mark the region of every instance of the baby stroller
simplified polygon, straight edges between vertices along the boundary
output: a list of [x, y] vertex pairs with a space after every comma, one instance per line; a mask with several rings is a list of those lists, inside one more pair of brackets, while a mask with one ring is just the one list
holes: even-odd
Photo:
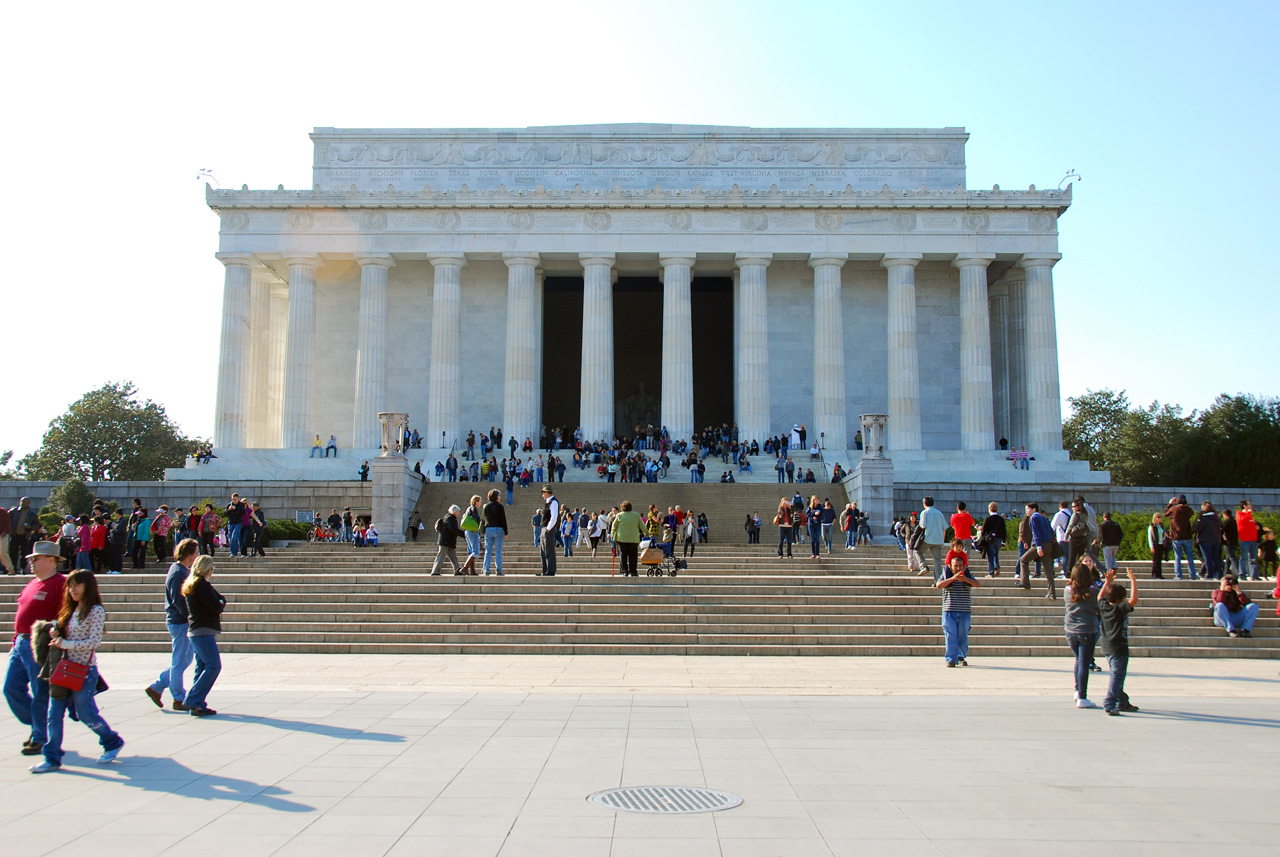
[[643, 545], [639, 557], [639, 564], [645, 567], [647, 576], [654, 577], [668, 576], [673, 577], [677, 576], [678, 570], [688, 569], [687, 563], [683, 560], [673, 556], [673, 543], [669, 541], [655, 543], [649, 542]]

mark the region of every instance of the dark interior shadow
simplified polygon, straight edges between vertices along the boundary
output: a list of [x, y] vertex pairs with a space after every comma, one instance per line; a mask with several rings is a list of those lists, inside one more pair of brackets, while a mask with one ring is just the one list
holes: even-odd
[[[124, 756], [110, 767], [112, 775], [99, 774], [84, 768], [67, 766], [75, 754], [68, 753], [64, 766], [54, 777], [73, 776], [108, 782], [155, 792], [174, 793], [201, 800], [223, 800], [241, 803], [254, 803], [280, 812], [310, 812], [316, 809], [309, 805], [285, 799], [291, 793], [278, 786], [264, 786], [246, 780], [195, 771], [168, 757]], [[82, 757], [83, 764], [88, 765], [93, 761]]]
[[1255, 726], [1267, 728], [1280, 728], [1280, 720], [1267, 718], [1256, 718], [1211, 714], [1200, 712], [1168, 711], [1152, 710], [1144, 707], [1142, 714], [1166, 719], [1221, 724], [1248, 726]]
[[228, 713], [217, 714], [217, 720], [236, 723], [264, 725], [288, 731], [300, 732], [327, 737], [351, 740], [361, 740], [390, 743], [400, 743], [407, 740], [402, 736], [387, 733], [371, 732], [354, 728], [346, 728], [315, 723], [262, 716]]

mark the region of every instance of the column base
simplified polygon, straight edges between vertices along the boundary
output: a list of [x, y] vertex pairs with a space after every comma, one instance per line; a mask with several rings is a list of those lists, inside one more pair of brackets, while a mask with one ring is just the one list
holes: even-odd
[[423, 481], [413, 470], [407, 458], [397, 454], [371, 460], [372, 498], [372, 520], [379, 532], [379, 541], [385, 543], [402, 543], [406, 541], [408, 520], [417, 502]]
[[859, 510], [868, 515], [873, 534], [887, 534], [894, 515], [894, 485], [895, 471], [893, 459], [885, 458], [859, 458], [846, 485], [851, 502], [857, 503]]

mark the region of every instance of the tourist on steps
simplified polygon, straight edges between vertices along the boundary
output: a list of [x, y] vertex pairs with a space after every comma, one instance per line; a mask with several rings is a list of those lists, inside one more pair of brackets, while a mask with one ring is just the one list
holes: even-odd
[[207, 697], [221, 671], [221, 662], [216, 637], [221, 631], [220, 617], [227, 602], [210, 583], [214, 568], [214, 559], [208, 556], [199, 556], [193, 564], [188, 577], [180, 590], [187, 602], [189, 621], [188, 631], [196, 661], [192, 687], [186, 693], [185, 704], [191, 716], [202, 717], [217, 714], [207, 704]]

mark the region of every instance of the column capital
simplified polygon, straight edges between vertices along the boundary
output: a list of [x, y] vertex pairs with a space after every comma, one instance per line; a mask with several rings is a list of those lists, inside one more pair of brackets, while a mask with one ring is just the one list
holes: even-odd
[[383, 253], [357, 253], [354, 258], [362, 268], [370, 266], [387, 268], [392, 267], [396, 264], [394, 258], [391, 254]]
[[438, 268], [444, 266], [451, 266], [461, 268], [468, 264], [464, 253], [439, 253], [437, 254], [428, 254], [427, 258], [434, 268]]
[[226, 266], [236, 265], [255, 266], [260, 263], [252, 253], [229, 251], [231, 252], [219, 252], [215, 253], [215, 257]]
[[1024, 269], [1035, 267], [1051, 267], [1062, 258], [1062, 254], [1052, 253], [1037, 253], [1033, 254], [1024, 254], [1017, 264]]
[[537, 268], [541, 261], [539, 253], [533, 252], [513, 252], [511, 253], [503, 253], [502, 258], [504, 262], [509, 268], [518, 267], [532, 267]]
[[987, 268], [996, 257], [994, 253], [961, 253], [956, 255], [952, 262], [953, 266], [957, 268], [976, 267]]
[[579, 254], [579, 259], [584, 268], [592, 266], [607, 266], [612, 268], [616, 261], [616, 254], [610, 253], [605, 253], [585, 252]]
[[842, 267], [848, 261], [849, 253], [832, 253], [824, 252], [822, 253], [813, 253], [809, 255], [808, 265], [813, 268], [832, 266], [837, 267]]
[[315, 268], [320, 266], [323, 261], [319, 255], [315, 253], [296, 253], [281, 257], [290, 268], [299, 267], [308, 267]]
[[887, 268], [902, 267], [909, 267], [914, 269], [922, 259], [922, 254], [916, 253], [886, 253], [881, 261], [882, 266]]
[[660, 266], [664, 268], [671, 266], [680, 266], [692, 268], [695, 263], [696, 259], [694, 255], [684, 254], [659, 254], [659, 260]]
[[755, 266], [766, 267], [771, 263], [773, 256], [771, 253], [738, 253], [735, 257], [735, 267], [739, 269], [746, 267], [753, 267]]

